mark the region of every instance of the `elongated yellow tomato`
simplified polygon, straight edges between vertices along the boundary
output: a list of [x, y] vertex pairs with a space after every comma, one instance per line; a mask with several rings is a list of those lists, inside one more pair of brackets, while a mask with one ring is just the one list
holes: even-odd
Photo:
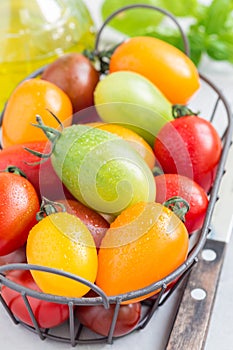
[[[73, 215], [63, 212], [48, 215], [33, 227], [28, 236], [26, 252], [28, 263], [57, 269], [68, 272], [83, 278], [91, 282], [95, 282], [97, 271], [97, 252], [95, 244], [91, 234], [87, 228], [80, 219]], [[31, 272], [35, 281], [43, 292], [68, 297], [80, 297], [87, 293], [90, 288], [81, 283], [69, 278], [46, 272], [36, 271], [32, 270]]]
[[198, 89], [200, 85], [199, 76], [197, 69], [191, 59], [181, 51], [173, 46], [159, 39], [151, 37], [138, 36], [127, 40], [118, 47], [113, 54], [110, 61], [110, 73], [124, 70], [129, 71], [133, 71], [140, 74], [149, 79], [152, 83], [158, 87], [169, 100], [172, 104], [186, 104], [192, 96]]

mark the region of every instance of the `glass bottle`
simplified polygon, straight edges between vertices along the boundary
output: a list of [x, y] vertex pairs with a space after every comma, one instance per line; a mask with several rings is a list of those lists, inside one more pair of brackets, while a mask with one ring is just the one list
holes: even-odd
[[85, 4], [80, 0], [1, 0], [0, 3], [0, 100], [0, 110], [2, 110], [4, 105], [13, 89], [23, 78], [36, 69], [54, 60], [59, 56], [65, 53], [74, 51], [79, 53], [84, 49], [93, 47], [95, 31], [92, 18]]

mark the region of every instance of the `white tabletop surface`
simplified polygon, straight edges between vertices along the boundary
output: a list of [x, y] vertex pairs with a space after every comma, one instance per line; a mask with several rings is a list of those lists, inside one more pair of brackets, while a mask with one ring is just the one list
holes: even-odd
[[[205, 350], [229, 350], [233, 349], [233, 300], [232, 296], [233, 290], [233, 274], [232, 270], [233, 262], [233, 238], [228, 245], [222, 273], [219, 283], [216, 300], [211, 319]], [[71, 349], [70, 345], [47, 340], [43, 342], [34, 334], [24, 329], [23, 327], [14, 325], [0, 304], [0, 339], [1, 349], [8, 350], [64, 350]], [[154, 318], [146, 329], [116, 341], [113, 345], [103, 345], [99, 346], [95, 345], [79, 346], [84, 350], [125, 350], [131, 347], [135, 350], [142, 348], [142, 343], [145, 350], [163, 350], [162, 345], [158, 345], [157, 339], [156, 324], [159, 320], [160, 315], [155, 315]], [[219, 86], [224, 93], [233, 109], [233, 66], [223, 63], [212, 62], [206, 59], [202, 63], [199, 70]], [[91, 12], [94, 19], [98, 26], [101, 22], [98, 13], [102, 0], [84, 0]], [[228, 212], [229, 224], [230, 226], [231, 210], [233, 214], [233, 177], [229, 184], [228, 202], [223, 210]], [[166, 318], [166, 312], [163, 310], [163, 318]], [[233, 164], [227, 164], [233, 167]]]

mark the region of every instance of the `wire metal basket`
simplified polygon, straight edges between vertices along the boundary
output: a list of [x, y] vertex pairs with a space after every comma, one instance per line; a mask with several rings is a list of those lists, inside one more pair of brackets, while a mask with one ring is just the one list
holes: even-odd
[[[154, 291], [160, 290], [154, 299], [148, 299], [142, 302], [143, 308], [141, 319], [133, 331], [137, 331], [146, 327], [154, 314], [171, 296], [175, 290], [189, 273], [198, 260], [198, 256], [203, 247], [210, 232], [211, 219], [218, 196], [219, 189], [222, 178], [225, 171], [224, 168], [232, 138], [233, 125], [231, 111], [227, 102], [224, 96], [218, 88], [208, 79], [200, 74], [201, 82], [201, 88], [192, 104], [200, 109], [200, 103], [202, 96], [202, 91], [205, 89], [209, 97], [208, 104], [204, 103], [205, 113], [206, 118], [215, 126], [219, 133], [223, 145], [221, 157], [218, 167], [215, 181], [209, 194], [209, 203], [204, 223], [202, 228], [196, 235], [190, 236], [193, 241], [188, 256], [187, 260], [173, 272], [161, 280], [154, 283], [142, 289], [128, 293], [115, 296], [109, 297], [99, 288], [94, 284], [89, 282], [82, 278], [60, 270], [22, 263], [15, 264], [11, 264], [0, 266], [0, 286], [6, 286], [20, 293], [23, 299], [32, 321], [33, 327], [28, 325], [16, 318], [7, 305], [2, 295], [0, 293], [0, 300], [5, 309], [14, 323], [23, 325], [28, 329], [38, 334], [41, 339], [49, 338], [57, 341], [70, 343], [73, 346], [80, 344], [106, 343], [111, 344], [115, 338], [113, 335], [121, 303], [133, 299], [146, 295]], [[98, 295], [94, 297], [68, 298], [35, 291], [24, 287], [10, 280], [5, 276], [6, 272], [11, 270], [38, 270], [67, 277], [89, 286]], [[40, 328], [29, 302], [28, 297], [32, 297], [41, 300], [68, 305], [69, 317], [65, 327], [66, 331], [60, 334], [54, 329], [46, 329]], [[76, 305], [89, 306], [101, 305], [108, 309], [110, 305], [114, 305], [114, 311], [110, 328], [107, 336], [102, 336], [89, 332], [89, 337], [83, 336], [84, 327], [78, 321], [75, 315]], [[185, 53], [189, 56], [189, 45], [186, 37], [176, 18], [165, 10], [149, 5], [133, 5], [123, 7], [109, 16], [103, 24], [98, 33], [96, 39], [95, 51], [98, 53], [98, 49], [101, 33], [110, 20], [120, 13], [129, 9], [142, 7], [158, 11], [167, 16], [177, 25], [183, 39]], [[27, 79], [38, 76], [44, 71], [43, 67], [25, 78]], [[176, 281], [171, 288], [167, 288], [172, 281]], [[4, 117], [4, 110], [1, 116]]]

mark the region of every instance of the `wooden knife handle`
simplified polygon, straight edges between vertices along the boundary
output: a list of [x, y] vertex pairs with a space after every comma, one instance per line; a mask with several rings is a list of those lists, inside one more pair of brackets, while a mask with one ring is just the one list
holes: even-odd
[[[210, 319], [222, 266], [225, 250], [226, 243], [209, 239], [207, 240], [204, 248], [199, 257], [198, 263], [192, 270], [189, 276], [177, 313], [175, 320], [168, 342], [166, 349], [169, 350], [178, 350], [185, 349], [200, 350], [204, 348], [206, 338]], [[205, 259], [206, 254], [210, 260]], [[215, 257], [215, 260], [210, 259]]]

